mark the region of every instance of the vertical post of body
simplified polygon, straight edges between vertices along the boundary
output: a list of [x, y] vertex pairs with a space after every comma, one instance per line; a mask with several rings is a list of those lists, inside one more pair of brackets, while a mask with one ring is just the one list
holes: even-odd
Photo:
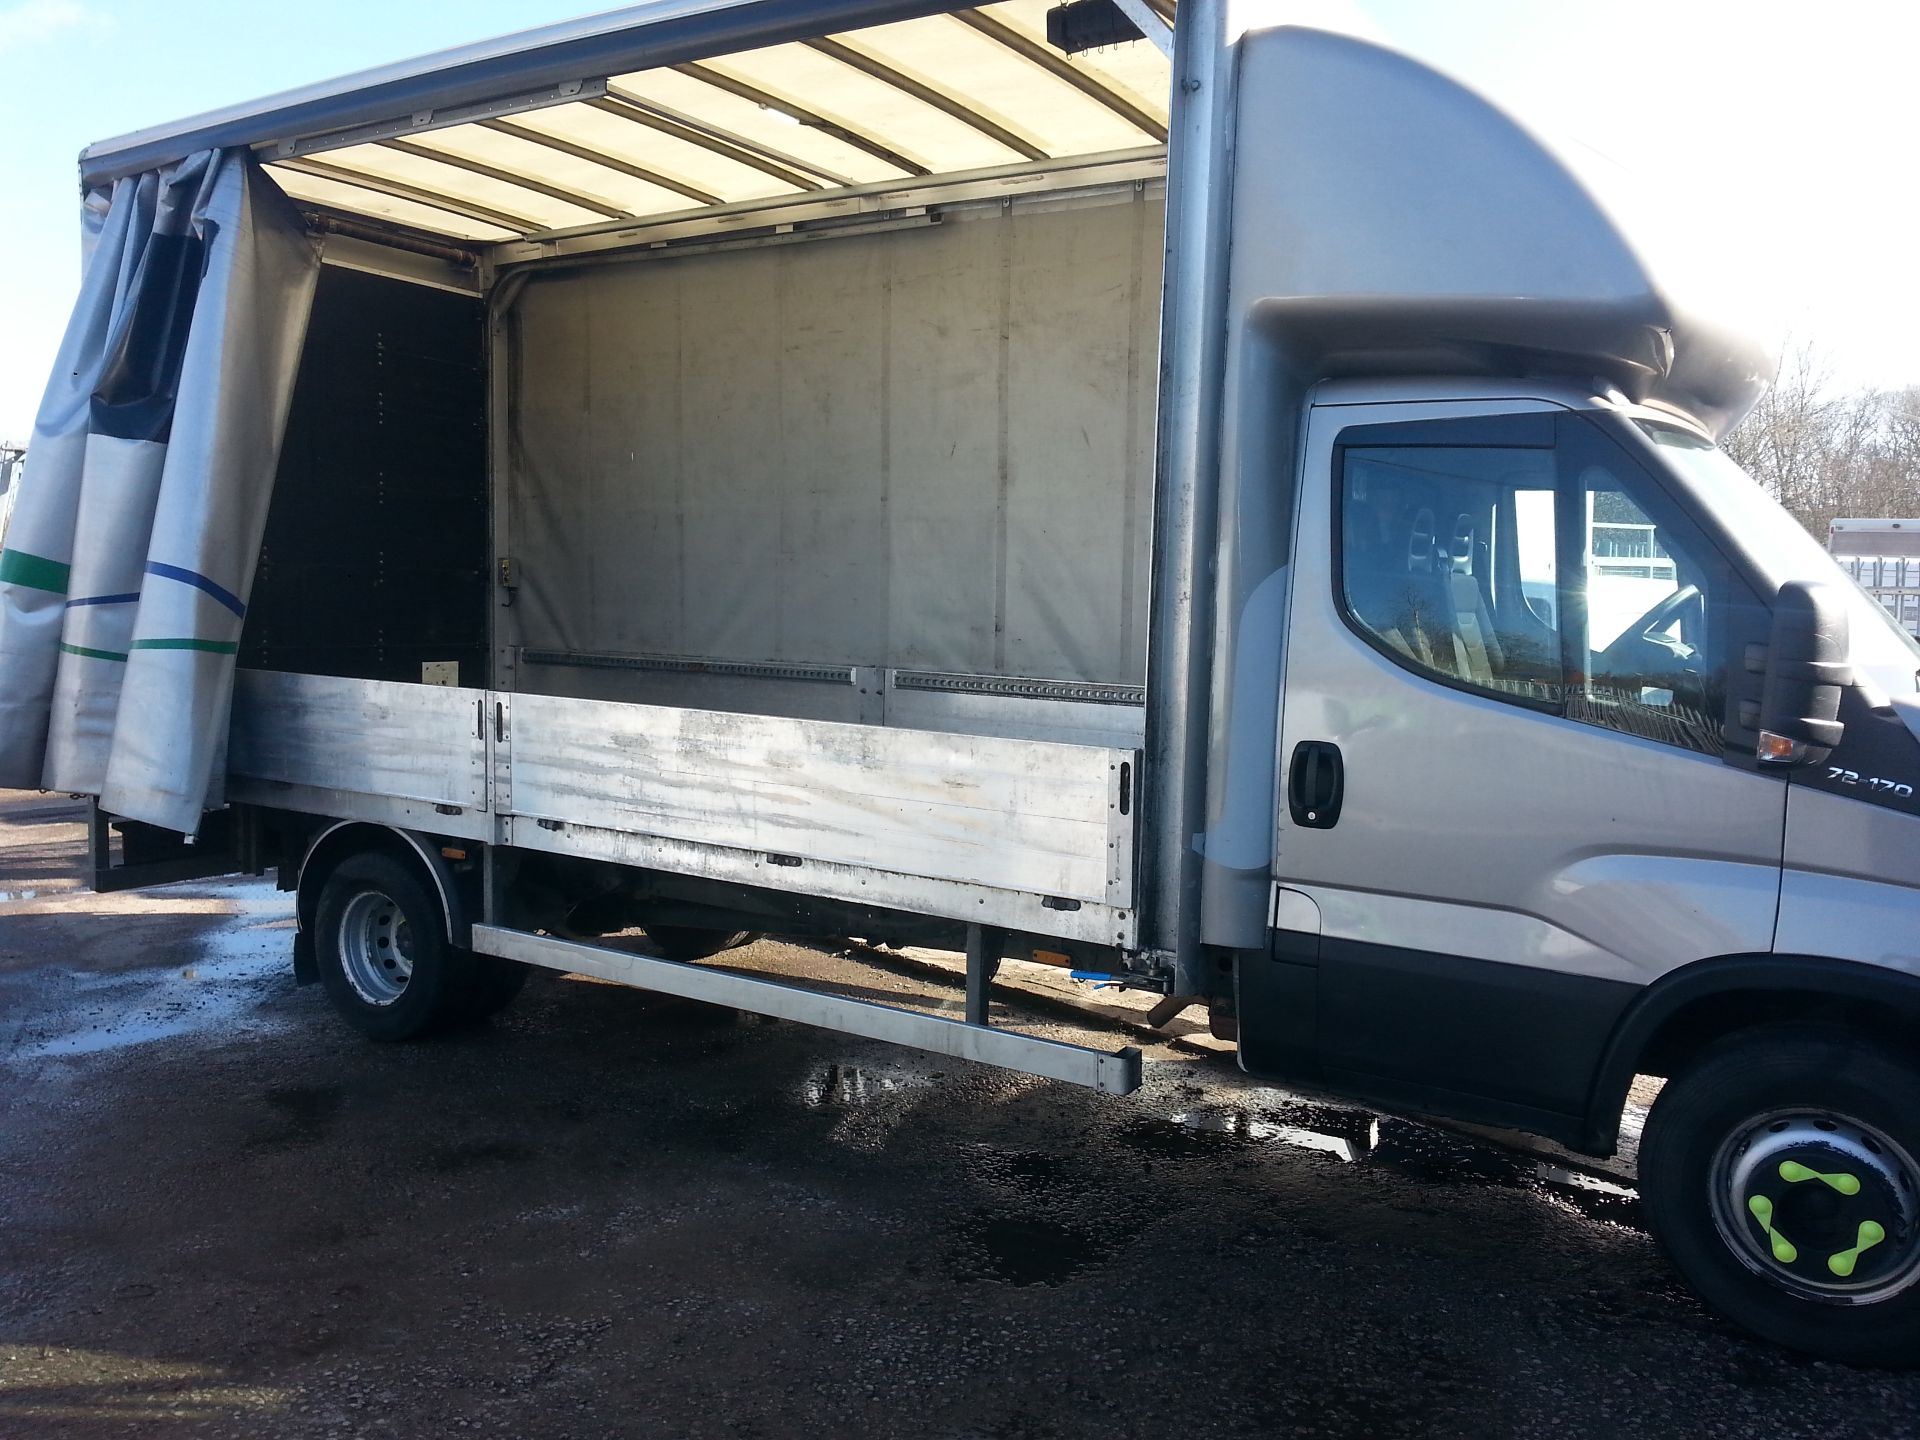
[[967, 926], [966, 1022], [982, 1026], [989, 1023], [990, 988], [1005, 949], [1006, 933], [1000, 929], [972, 924]]
[[92, 889], [97, 893], [105, 891], [110, 883], [112, 864], [112, 844], [108, 816], [96, 798], [89, 798], [87, 804], [89, 856], [92, 873]]
[[1198, 994], [1202, 983], [1199, 950], [1200, 857], [1195, 843], [1204, 824], [1213, 604], [1211, 562], [1217, 529], [1219, 433], [1225, 351], [1228, 211], [1231, 172], [1232, 56], [1225, 0], [1183, 0], [1176, 20], [1169, 144], [1169, 164], [1148, 662], [1142, 875], [1143, 945], [1174, 955], [1174, 993]]

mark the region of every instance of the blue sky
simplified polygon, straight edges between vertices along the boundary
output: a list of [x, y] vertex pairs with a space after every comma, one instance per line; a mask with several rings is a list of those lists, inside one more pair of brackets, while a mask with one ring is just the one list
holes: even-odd
[[[1512, 105], [1635, 165], [1658, 168], [1708, 195], [1750, 267], [1766, 277], [1754, 297], [1774, 321], [1819, 342], [1846, 384], [1920, 384], [1920, 188], [1915, 181], [1920, 109], [1911, 66], [1920, 49], [1920, 5], [1907, 0], [1745, 0], [1617, 0], [1605, 5], [1558, 0], [1356, 0], [1384, 36]], [[599, 9], [589, 0], [330, 0], [322, 6], [266, 6], [245, 0], [0, 0], [0, 190], [9, 200], [0, 267], [0, 439], [25, 439], [78, 276], [75, 156], [85, 142], [380, 63]]]

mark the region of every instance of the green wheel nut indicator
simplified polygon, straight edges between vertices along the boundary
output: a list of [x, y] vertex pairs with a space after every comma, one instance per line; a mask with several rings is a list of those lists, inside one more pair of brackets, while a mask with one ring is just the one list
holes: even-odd
[[1812, 1180], [1821, 1181], [1842, 1195], [1849, 1196], [1857, 1195], [1861, 1188], [1861, 1181], [1855, 1176], [1848, 1173], [1824, 1174], [1790, 1160], [1781, 1162], [1779, 1169], [1780, 1177], [1792, 1184]]
[[1851, 1276], [1860, 1255], [1866, 1250], [1882, 1242], [1887, 1237], [1884, 1228], [1876, 1222], [1869, 1220], [1860, 1222], [1855, 1247], [1833, 1254], [1827, 1261], [1828, 1268], [1836, 1277], [1845, 1278]]
[[1769, 1240], [1773, 1257], [1782, 1264], [1792, 1264], [1798, 1257], [1798, 1250], [1786, 1237], [1773, 1228], [1774, 1209], [1772, 1201], [1764, 1195], [1753, 1195], [1748, 1202], [1748, 1208], [1761, 1225]]

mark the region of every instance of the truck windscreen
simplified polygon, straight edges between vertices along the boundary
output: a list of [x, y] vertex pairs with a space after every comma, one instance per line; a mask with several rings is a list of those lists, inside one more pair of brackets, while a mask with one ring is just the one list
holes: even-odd
[[1891, 615], [1835, 563], [1827, 551], [1787, 511], [1723, 451], [1705, 439], [1678, 427], [1638, 419], [1635, 424], [1705, 507], [1737, 529], [1742, 546], [1763, 571], [1771, 590], [1790, 579], [1834, 584], [1847, 597], [1852, 664], [1890, 695], [1920, 691], [1920, 648]]

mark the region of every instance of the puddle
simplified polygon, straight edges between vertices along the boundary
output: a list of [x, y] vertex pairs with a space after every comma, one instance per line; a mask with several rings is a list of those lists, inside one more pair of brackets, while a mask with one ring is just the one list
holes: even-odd
[[1032, 1150], [1009, 1150], [982, 1142], [969, 1145], [969, 1171], [973, 1178], [1005, 1187], [1026, 1195], [1051, 1198], [1059, 1195], [1068, 1188], [1069, 1173], [1059, 1156], [1045, 1152]]
[[1568, 1169], [1546, 1161], [1536, 1161], [1532, 1168], [1533, 1178], [1546, 1188], [1545, 1192], [1555, 1199], [1572, 1206], [1591, 1218], [1639, 1229], [1645, 1229], [1637, 1192], [1626, 1185]]
[[1202, 1107], [1166, 1117], [1143, 1117], [1122, 1127], [1118, 1137], [1131, 1148], [1168, 1160], [1218, 1157], [1270, 1145], [1330, 1154], [1345, 1163], [1374, 1165], [1423, 1184], [1479, 1184], [1532, 1190], [1596, 1220], [1644, 1229], [1637, 1192], [1624, 1182], [1585, 1172], [1555, 1160], [1509, 1150], [1417, 1122], [1306, 1103], [1256, 1111], [1235, 1107]]
[[933, 1083], [933, 1075], [903, 1067], [878, 1068], [853, 1066], [831, 1062], [814, 1066], [801, 1082], [798, 1092], [800, 1101], [810, 1108], [833, 1107], [858, 1107], [910, 1092], [927, 1088]]
[[1051, 1220], [1001, 1216], [981, 1216], [967, 1226], [950, 1264], [961, 1279], [985, 1279], [1016, 1286], [1050, 1286], [1063, 1283], [1106, 1257], [1109, 1247], [1092, 1235]]
[[1484, 1184], [1528, 1190], [1574, 1208], [1592, 1219], [1644, 1229], [1637, 1192], [1620, 1179], [1588, 1173], [1562, 1161], [1497, 1146], [1410, 1121], [1389, 1118], [1383, 1121], [1383, 1140], [1374, 1162], [1419, 1182], [1446, 1184]]
[[1145, 1117], [1122, 1128], [1120, 1139], [1133, 1148], [1166, 1158], [1187, 1158], [1271, 1143], [1333, 1155], [1349, 1164], [1369, 1156], [1379, 1143], [1379, 1121], [1372, 1113], [1301, 1104], [1278, 1112], [1256, 1112], [1234, 1107], [1202, 1107], [1165, 1118]]
[[215, 924], [194, 942], [199, 957], [191, 965], [160, 971], [141, 971], [105, 976], [75, 976], [81, 994], [32, 1026], [33, 1031], [56, 1030], [61, 1033], [14, 1046], [6, 1058], [14, 1061], [94, 1055], [202, 1033], [259, 1035], [281, 1028], [285, 1022], [258, 1012], [265, 991], [278, 982], [291, 986], [290, 933], [285, 917], [286, 901], [263, 886], [261, 896], [232, 896], [240, 912]]

